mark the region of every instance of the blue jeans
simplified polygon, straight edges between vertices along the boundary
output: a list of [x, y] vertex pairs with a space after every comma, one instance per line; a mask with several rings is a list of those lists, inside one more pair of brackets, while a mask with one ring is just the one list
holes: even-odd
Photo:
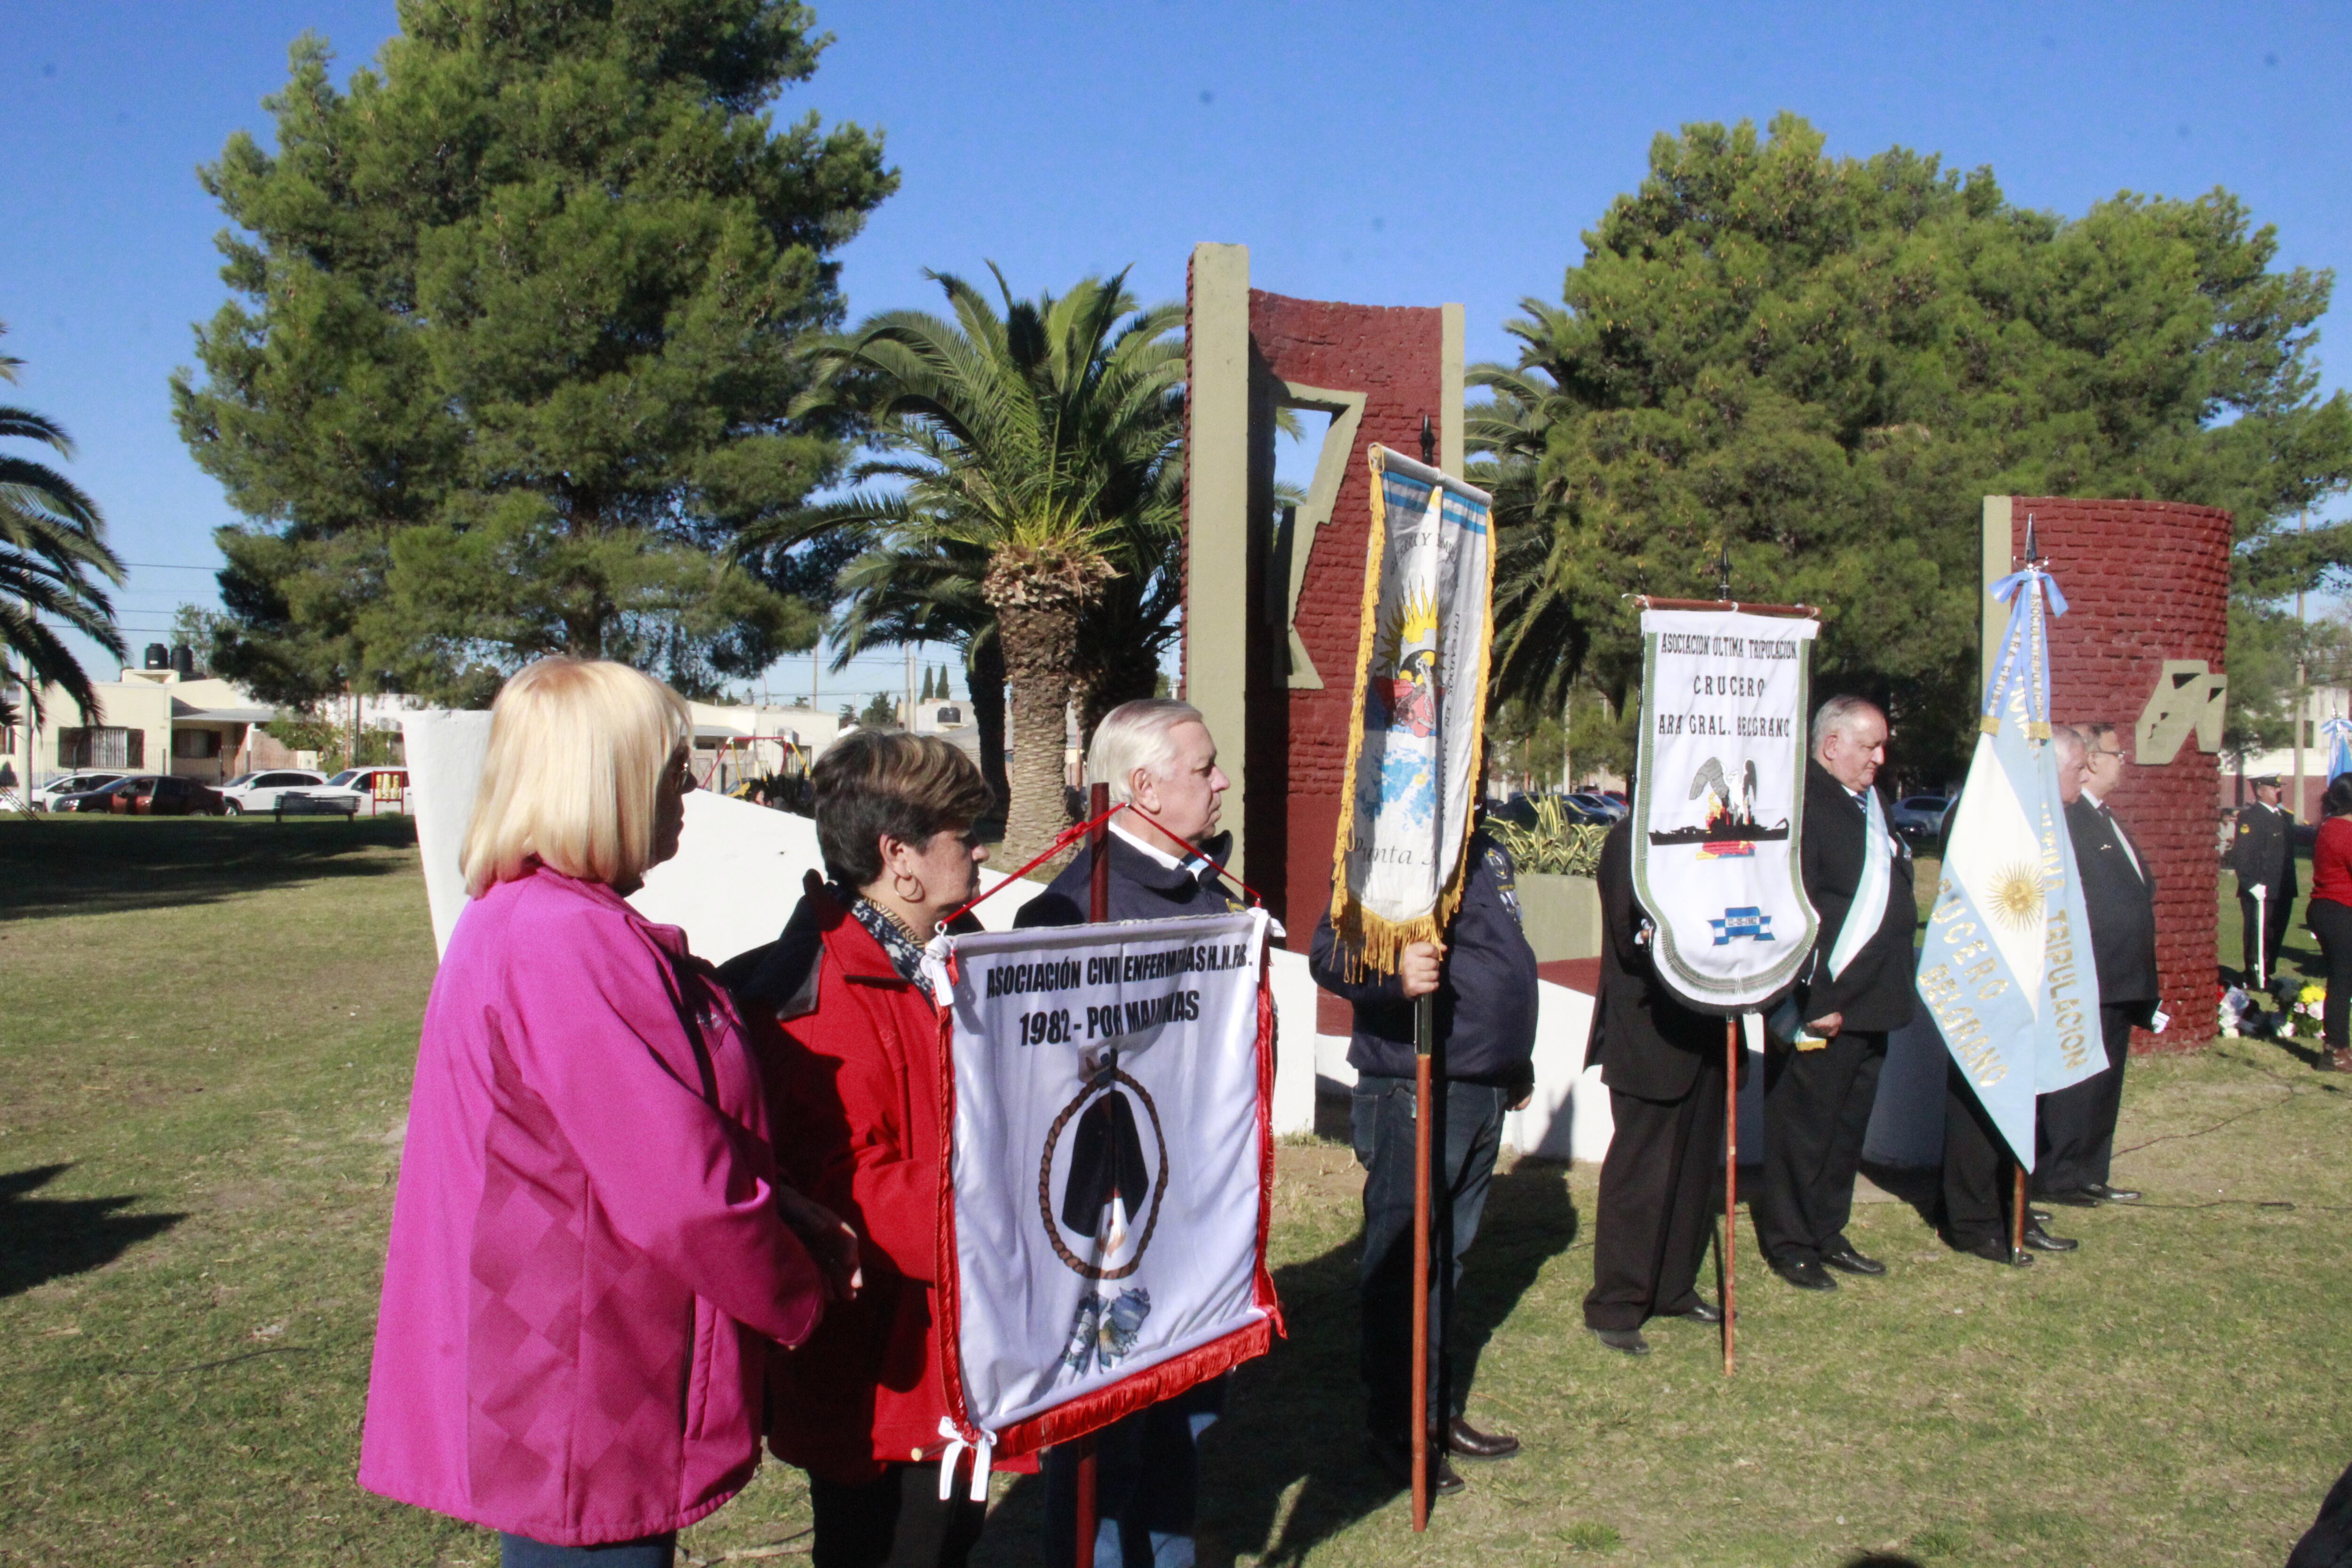
[[519, 1535], [500, 1532], [500, 1568], [673, 1568], [676, 1534], [666, 1534], [633, 1542], [581, 1546], [552, 1545]]
[[[1098, 1523], [1095, 1559], [1098, 1568], [1192, 1568], [1195, 1561], [1193, 1532], [1199, 1489], [1198, 1440], [1223, 1413], [1227, 1379], [1223, 1374], [1097, 1432]], [[1075, 1560], [1077, 1446], [1061, 1443], [1045, 1453], [1043, 1467], [1046, 1493], [1047, 1562], [1051, 1568], [1067, 1568]]]
[[[1363, 1194], [1364, 1237], [1360, 1276], [1361, 1310], [1360, 1374], [1367, 1390], [1369, 1428], [1381, 1436], [1404, 1442], [1411, 1436], [1411, 1342], [1416, 1092], [1411, 1079], [1363, 1075], [1353, 1089], [1350, 1129], [1355, 1154], [1367, 1172]], [[1448, 1348], [1454, 1292], [1465, 1254], [1477, 1233], [1498, 1152], [1507, 1092], [1497, 1086], [1470, 1082], [1440, 1082], [1433, 1085], [1432, 1261], [1429, 1344], [1430, 1419], [1437, 1426], [1462, 1412], [1468, 1390], [1468, 1373], [1456, 1381]]]

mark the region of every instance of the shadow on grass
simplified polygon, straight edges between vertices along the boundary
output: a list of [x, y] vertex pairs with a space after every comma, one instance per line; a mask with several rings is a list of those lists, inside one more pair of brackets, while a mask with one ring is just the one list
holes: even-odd
[[[1239, 1552], [1269, 1567], [1300, 1563], [1318, 1544], [1390, 1502], [1405, 1489], [1372, 1466], [1364, 1447], [1364, 1395], [1357, 1373], [1359, 1234], [1318, 1256], [1274, 1270], [1288, 1332], [1265, 1357], [1235, 1373], [1226, 1415], [1202, 1437], [1199, 1537], [1203, 1564], [1231, 1564]], [[1455, 1375], [1464, 1375], [1534, 1283], [1544, 1263], [1572, 1247], [1580, 1229], [1563, 1164], [1523, 1160], [1496, 1178], [1456, 1300]], [[1042, 1556], [1043, 1486], [1037, 1478], [1023, 1478], [994, 1511], [974, 1563], [1029, 1563]]]
[[120, 1257], [133, 1245], [166, 1231], [186, 1216], [180, 1214], [123, 1215], [113, 1212], [137, 1201], [136, 1195], [89, 1199], [46, 1199], [28, 1196], [71, 1167], [59, 1163], [0, 1174], [0, 1299], [14, 1295], [47, 1281], [100, 1268]]
[[414, 846], [415, 826], [404, 816], [371, 818], [221, 819], [48, 819], [0, 821], [0, 921], [60, 914], [86, 914], [206, 903], [273, 886], [327, 878], [386, 875], [395, 864], [372, 851]]

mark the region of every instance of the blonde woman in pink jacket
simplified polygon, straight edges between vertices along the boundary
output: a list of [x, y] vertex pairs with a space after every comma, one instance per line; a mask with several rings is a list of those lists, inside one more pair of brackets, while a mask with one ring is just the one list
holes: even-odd
[[730, 1003], [676, 929], [646, 921], [625, 900], [649, 868], [677, 852], [691, 727], [686, 704], [660, 682], [618, 664], [550, 658], [514, 676], [495, 702], [486, 766], [461, 858], [472, 900], [457, 922], [426, 1008], [394, 1215], [358, 1476], [365, 1489], [501, 1531], [503, 1568], [669, 1568], [676, 1531], [721, 1506], [755, 1468], [766, 1341], [794, 1346], [816, 1326], [829, 1284], [795, 1229], [814, 1239], [840, 1289], [849, 1289], [856, 1258], [836, 1221], [778, 1184], [759, 1074]]

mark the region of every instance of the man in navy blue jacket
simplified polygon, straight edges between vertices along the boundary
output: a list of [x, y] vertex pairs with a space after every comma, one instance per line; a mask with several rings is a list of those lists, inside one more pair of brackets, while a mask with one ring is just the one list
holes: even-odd
[[[1218, 768], [1216, 745], [1198, 710], [1178, 700], [1147, 700], [1117, 706], [1099, 721], [1088, 749], [1087, 779], [1108, 784], [1114, 805], [1132, 805], [1161, 826], [1127, 811], [1114, 816], [1108, 826], [1108, 919], [1116, 921], [1223, 913], [1236, 905], [1209, 859], [1223, 862], [1232, 839], [1216, 827], [1228, 777]], [[1220, 1376], [1113, 1424], [1097, 1434], [1098, 1532], [1095, 1561], [1106, 1568], [1139, 1564], [1191, 1564], [1198, 1490], [1198, 1440], [1223, 1412], [1227, 1380]], [[1045, 1454], [1047, 1562], [1055, 1568], [1075, 1561], [1076, 1459], [1073, 1447], [1061, 1444]], [[1091, 848], [1086, 847], [1014, 919], [1017, 929], [1086, 922], [1090, 902]]]
[[1462, 1258], [1475, 1237], [1499, 1148], [1504, 1113], [1526, 1104], [1533, 1087], [1532, 1054], [1538, 1004], [1536, 959], [1523, 931], [1513, 865], [1506, 850], [1480, 831], [1468, 841], [1469, 871], [1445, 942], [1409, 945], [1397, 975], [1350, 979], [1327, 910], [1314, 933], [1310, 966], [1318, 984], [1354, 1004], [1349, 1063], [1357, 1071], [1350, 1123], [1356, 1156], [1366, 1168], [1360, 1372], [1368, 1391], [1370, 1438], [1375, 1459], [1401, 1482], [1411, 1483], [1411, 1338], [1416, 1095], [1413, 999], [1433, 994], [1433, 1210], [1429, 1376], [1433, 1489], [1446, 1494], [1463, 1486], [1446, 1456], [1498, 1459], [1517, 1452], [1517, 1437], [1476, 1430], [1463, 1415], [1472, 1367], [1456, 1368], [1446, 1342]]

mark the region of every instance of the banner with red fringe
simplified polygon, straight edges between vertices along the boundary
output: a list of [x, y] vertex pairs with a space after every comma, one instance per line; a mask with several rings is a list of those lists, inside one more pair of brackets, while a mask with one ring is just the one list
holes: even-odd
[[1268, 917], [1255, 909], [1227, 915], [940, 937], [932, 945], [934, 987], [941, 1002], [941, 1091], [944, 1102], [938, 1263], [941, 1363], [956, 1444], [1001, 1459], [1073, 1439], [1265, 1352], [1282, 1321], [1265, 1259], [1272, 1184], [1273, 1006], [1265, 973]]

